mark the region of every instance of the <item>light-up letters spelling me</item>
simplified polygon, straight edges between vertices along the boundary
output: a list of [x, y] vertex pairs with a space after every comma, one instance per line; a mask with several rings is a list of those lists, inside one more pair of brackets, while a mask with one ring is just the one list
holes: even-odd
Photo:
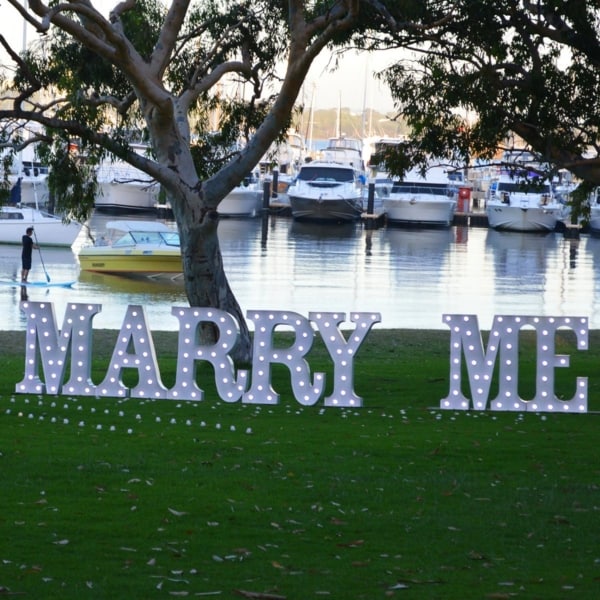
[[[578, 350], [588, 350], [588, 319], [580, 317], [547, 317], [495, 316], [485, 353], [476, 315], [444, 315], [444, 321], [451, 328], [450, 351], [450, 388], [448, 397], [441, 401], [441, 408], [467, 410], [470, 406], [469, 399], [462, 394], [462, 382], [461, 358], [464, 353], [474, 409], [486, 410], [495, 362], [499, 354], [499, 394], [491, 403], [491, 409], [500, 411], [571, 412], [587, 413], [587, 378], [577, 377], [575, 396], [567, 401], [557, 399], [554, 392], [554, 368], [569, 366], [569, 355], [555, 355], [555, 333], [560, 328], [569, 328], [575, 332]], [[532, 400], [524, 401], [518, 394], [518, 371], [519, 331], [526, 326], [534, 328], [537, 336], [536, 395]]]
[[[235, 370], [230, 354], [239, 336], [239, 326], [232, 316], [220, 310], [204, 308], [172, 307], [171, 312], [179, 321], [179, 334], [176, 379], [174, 388], [168, 389], [162, 384], [153, 342], [143, 307], [138, 305], [129, 306], [116, 342], [105, 379], [97, 385], [91, 381], [92, 318], [101, 311], [101, 304], [67, 304], [61, 331], [57, 329], [54, 308], [51, 303], [23, 302], [21, 306], [27, 315], [25, 371], [24, 379], [16, 385], [16, 393], [59, 394], [102, 397], [127, 397], [201, 401], [204, 395], [196, 380], [197, 361], [207, 361], [213, 365], [218, 394], [224, 401], [260, 404], [276, 404], [280, 397], [271, 386], [271, 364], [282, 364], [289, 369], [294, 397], [302, 405], [314, 405], [323, 394], [325, 387], [325, 373], [315, 373], [311, 380], [310, 366], [305, 358], [312, 346], [315, 334], [310, 322], [315, 324], [333, 362], [333, 392], [323, 399], [325, 406], [360, 407], [363, 400], [354, 392], [353, 371], [355, 356], [371, 328], [381, 320], [379, 313], [351, 313], [351, 320], [355, 326], [347, 341], [338, 326], [345, 320], [345, 313], [309, 313], [309, 320], [294, 312], [274, 311], [249, 311], [246, 317], [255, 324], [252, 372], [250, 379], [246, 370]], [[211, 346], [198, 343], [197, 331], [201, 323], [212, 323], [219, 329], [218, 341]], [[291, 346], [284, 348], [275, 347], [273, 335], [278, 326], [290, 329], [296, 334]], [[123, 370], [128, 368], [138, 370], [138, 384], [129, 390], [123, 383]], [[71, 347], [69, 379], [64, 381]], [[44, 376], [44, 382], [40, 378], [40, 370]]]
[[[22, 307], [27, 315], [25, 372], [23, 380], [16, 385], [16, 393], [57, 394], [102, 397], [125, 397], [201, 401], [205, 392], [198, 386], [196, 367], [201, 360], [213, 365], [216, 388], [222, 401], [258, 404], [277, 404], [280, 397], [271, 384], [271, 365], [280, 364], [288, 368], [295, 400], [305, 406], [315, 405], [325, 393], [325, 373], [312, 373], [306, 357], [314, 343], [315, 325], [333, 362], [332, 393], [324, 398], [324, 405], [335, 407], [361, 407], [363, 399], [355, 394], [353, 371], [356, 354], [372, 327], [382, 319], [378, 313], [351, 313], [354, 330], [346, 338], [338, 328], [345, 320], [345, 313], [310, 312], [308, 319], [294, 312], [257, 310], [247, 312], [247, 318], [255, 324], [252, 371], [236, 370], [230, 354], [240, 336], [237, 321], [229, 314], [219, 310], [206, 308], [172, 307], [171, 313], [179, 322], [177, 365], [175, 385], [169, 390], [162, 384], [155, 349], [143, 307], [134, 305], [128, 307], [103, 381], [96, 385], [91, 379], [93, 318], [103, 308], [98, 304], [67, 304], [61, 331], [57, 329], [52, 303], [23, 302]], [[496, 411], [587, 412], [587, 378], [577, 376], [575, 396], [569, 400], [559, 400], [554, 393], [554, 368], [569, 366], [569, 355], [555, 355], [555, 335], [558, 329], [572, 329], [575, 333], [578, 350], [588, 350], [588, 319], [580, 317], [495, 316], [485, 349], [476, 315], [444, 315], [443, 320], [450, 328], [450, 366], [449, 395], [440, 402], [441, 409], [482, 410], [490, 409]], [[537, 348], [535, 397], [529, 400], [520, 399], [518, 389], [519, 331], [525, 327], [536, 331]], [[200, 323], [212, 323], [219, 329], [218, 342], [203, 346], [197, 339]], [[284, 348], [274, 346], [274, 333], [280, 327], [294, 332], [293, 344]], [[137, 369], [139, 383], [131, 389], [123, 384], [123, 369]], [[489, 400], [490, 388], [497, 360], [499, 381], [497, 398]], [[471, 398], [463, 395], [463, 372], [468, 376]]]

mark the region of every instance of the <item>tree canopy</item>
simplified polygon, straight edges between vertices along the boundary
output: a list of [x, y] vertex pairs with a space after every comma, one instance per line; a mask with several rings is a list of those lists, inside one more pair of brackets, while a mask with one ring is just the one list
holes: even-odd
[[368, 47], [401, 47], [407, 50], [406, 60], [398, 62], [383, 75], [389, 83], [399, 111], [411, 128], [411, 142], [404, 146], [405, 156], [417, 162], [432, 153], [467, 164], [475, 157], [489, 158], [517, 136], [555, 170], [566, 169], [590, 185], [600, 185], [600, 162], [598, 140], [600, 116], [596, 100], [600, 92], [600, 48], [599, 29], [600, 3], [596, 0], [569, 2], [555, 0], [495, 2], [491, 0], [433, 0], [420, 3], [413, 14], [414, 22], [406, 26], [406, 8], [396, 3], [389, 4], [386, 19], [387, 34], [370, 38], [364, 45]]

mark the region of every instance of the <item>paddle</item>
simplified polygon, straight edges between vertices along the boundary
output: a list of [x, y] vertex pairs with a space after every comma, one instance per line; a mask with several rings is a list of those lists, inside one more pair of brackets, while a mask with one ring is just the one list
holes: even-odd
[[34, 228], [34, 236], [36, 245], [37, 245], [40, 257], [41, 264], [48, 283], [50, 283], [50, 277], [47, 271], [44, 263], [42, 254], [40, 246], [37, 237], [36, 233]]

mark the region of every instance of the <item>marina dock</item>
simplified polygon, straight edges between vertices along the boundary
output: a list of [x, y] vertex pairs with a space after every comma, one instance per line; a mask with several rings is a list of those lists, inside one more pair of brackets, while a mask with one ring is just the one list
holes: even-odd
[[454, 216], [453, 225], [458, 225], [476, 227], [489, 227], [488, 218], [485, 212], [478, 210], [479, 211], [459, 212], [455, 212]]
[[[484, 209], [476, 206], [475, 210], [455, 212], [452, 224], [456, 226], [484, 228], [489, 227], [488, 218]], [[386, 213], [381, 209], [374, 209], [373, 212], [363, 212], [360, 218], [367, 229], [376, 229], [387, 225]], [[275, 201], [271, 201], [265, 210], [265, 214], [287, 217], [291, 217], [291, 208], [289, 204], [282, 203]], [[562, 221], [558, 223], [556, 231], [562, 233], [568, 238], [577, 238], [581, 234], [587, 231], [579, 225], [566, 226]]]

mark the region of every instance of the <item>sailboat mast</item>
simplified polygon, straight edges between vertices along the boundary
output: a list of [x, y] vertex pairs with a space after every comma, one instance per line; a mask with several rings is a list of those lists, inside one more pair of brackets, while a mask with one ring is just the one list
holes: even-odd
[[363, 93], [363, 97], [362, 120], [362, 131], [361, 136], [364, 140], [366, 136], [366, 114], [367, 92], [367, 86], [368, 64], [368, 58], [365, 64], [364, 82]]
[[313, 83], [312, 88], [309, 118], [308, 142], [308, 149], [311, 156], [313, 155], [313, 140], [314, 118], [314, 104], [315, 96], [316, 84]]
[[338, 138], [342, 138], [341, 110], [342, 112], [341, 101], [341, 91], [339, 91], [338, 111], [337, 126], [337, 131], [336, 133]]

